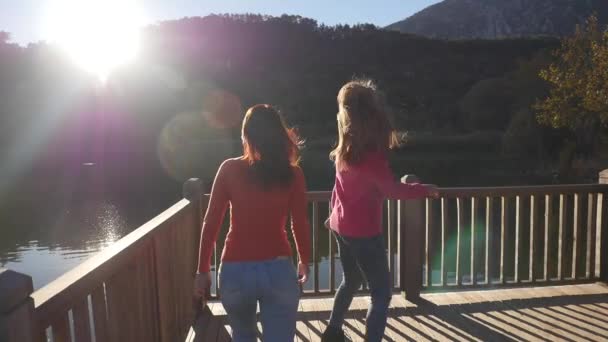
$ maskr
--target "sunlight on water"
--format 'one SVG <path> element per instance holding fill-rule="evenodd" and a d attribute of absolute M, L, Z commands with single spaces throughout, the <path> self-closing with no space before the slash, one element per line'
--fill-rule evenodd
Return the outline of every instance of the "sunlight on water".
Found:
<path fill-rule="evenodd" d="M 118 210 L 114 205 L 110 204 L 106 204 L 101 211 L 97 219 L 100 235 L 100 241 L 104 242 L 108 245 L 116 241 L 120 238 L 120 233 L 119 235 L 120 228 L 125 226 L 124 220 L 122 219 Z"/>
<path fill-rule="evenodd" d="M 56 219 L 57 224 L 44 232 L 47 236 L 42 240 L 31 240 L 24 243 L 19 243 L 5 250 L 0 250 L 0 267 L 7 268 L 33 276 L 34 287 L 39 288 L 81 263 L 92 255 L 108 247 L 127 233 L 127 224 L 116 205 L 108 202 L 90 202 L 71 210 L 67 210 Z"/>

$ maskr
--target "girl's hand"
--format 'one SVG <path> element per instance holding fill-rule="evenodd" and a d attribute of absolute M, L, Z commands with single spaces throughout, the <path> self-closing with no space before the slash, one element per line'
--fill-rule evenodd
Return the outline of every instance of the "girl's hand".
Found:
<path fill-rule="evenodd" d="M 439 198 L 440 196 L 439 191 L 436 185 L 428 185 L 428 193 L 429 193 L 428 197 L 435 198 Z"/>
<path fill-rule="evenodd" d="M 308 280 L 309 268 L 307 264 L 302 263 L 298 263 L 298 281 L 300 284 L 304 284 Z"/>
<path fill-rule="evenodd" d="M 194 280 L 194 295 L 196 298 L 200 298 L 203 306 L 206 305 L 207 299 L 209 297 L 211 285 L 211 277 L 209 271 L 204 273 L 197 273 Z"/>

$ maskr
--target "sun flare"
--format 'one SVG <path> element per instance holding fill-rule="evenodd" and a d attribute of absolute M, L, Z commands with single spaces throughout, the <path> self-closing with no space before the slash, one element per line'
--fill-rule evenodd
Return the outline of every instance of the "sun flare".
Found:
<path fill-rule="evenodd" d="M 133 61 L 137 54 L 139 47 L 139 34 L 143 21 L 142 14 L 134 1 L 124 0 L 56 0 L 49 10 L 47 30 L 51 41 L 62 47 L 75 63 L 87 71 L 93 73 L 103 81 L 113 69 L 126 63 Z"/>

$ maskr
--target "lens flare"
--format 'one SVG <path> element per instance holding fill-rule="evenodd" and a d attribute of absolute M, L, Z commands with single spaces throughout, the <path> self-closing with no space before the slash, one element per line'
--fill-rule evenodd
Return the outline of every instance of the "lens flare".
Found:
<path fill-rule="evenodd" d="M 170 177 L 178 181 L 183 181 L 192 177 L 197 177 L 207 180 L 212 179 L 222 161 L 236 155 L 235 143 L 232 139 L 218 135 L 208 128 L 204 120 L 200 115 L 190 114 L 181 114 L 176 116 L 163 128 L 158 141 L 158 157 L 163 168 Z"/>
<path fill-rule="evenodd" d="M 227 129 L 236 127 L 240 124 L 242 116 L 242 107 L 239 97 L 223 89 L 214 89 L 207 93 L 203 100 L 203 116 L 211 127 L 219 129 Z"/>

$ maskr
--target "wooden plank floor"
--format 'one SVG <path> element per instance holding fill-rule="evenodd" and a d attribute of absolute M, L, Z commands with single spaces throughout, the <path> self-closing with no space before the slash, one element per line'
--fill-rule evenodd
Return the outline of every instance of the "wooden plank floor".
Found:
<path fill-rule="evenodd" d="M 596 284 L 459 292 L 428 294 L 422 294 L 423 299 L 418 303 L 407 302 L 399 295 L 394 295 L 391 305 L 384 341 L 608 341 L 608 288 L 607 284 Z M 332 298 L 303 299 L 300 304 L 296 340 L 304 342 L 320 341 L 320 335 L 327 325 L 332 303 Z M 220 303 L 211 303 L 210 307 L 213 317 L 209 314 L 199 320 L 195 328 L 190 331 L 187 341 L 230 341 L 229 329 L 223 308 Z M 363 296 L 355 298 L 344 329 L 352 341 L 363 341 L 366 310 L 370 303 L 370 297 Z"/>

